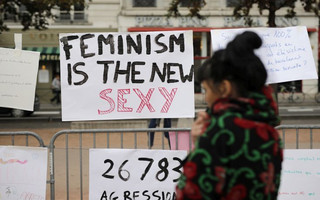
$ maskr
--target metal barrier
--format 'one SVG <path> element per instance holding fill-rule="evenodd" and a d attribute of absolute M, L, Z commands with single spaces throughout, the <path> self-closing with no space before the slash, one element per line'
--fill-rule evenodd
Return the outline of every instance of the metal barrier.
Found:
<path fill-rule="evenodd" d="M 175 143 L 171 143 L 171 147 L 174 146 L 174 149 L 179 147 L 179 133 L 187 133 L 187 137 L 191 138 L 190 133 L 190 128 L 155 128 L 153 129 L 94 129 L 64 130 L 58 132 L 51 138 L 49 146 L 49 166 L 50 180 L 46 182 L 50 184 L 50 199 L 88 199 L 89 195 L 89 148 L 102 148 L 151 149 L 148 139 L 148 132 L 155 132 L 153 149 L 171 149 L 164 135 L 165 132 L 169 132 L 174 133 Z M 306 149 L 320 148 L 320 125 L 281 125 L 276 127 L 282 139 L 284 148 L 289 149 L 307 148 Z M 6 140 L 0 139 L 0 145 L 9 145 L 38 146 L 45 147 L 44 143 L 41 137 L 35 133 L 26 131 L 20 132 L 0 132 L 0 136 L 6 136 Z M 189 145 L 188 150 L 192 149 L 191 139 Z"/>
<path fill-rule="evenodd" d="M 174 132 L 176 140 L 175 143 L 175 147 L 178 147 L 178 132 L 190 132 L 190 128 L 155 128 L 153 129 L 93 129 L 81 130 L 65 130 L 57 132 L 51 139 L 49 146 L 50 183 L 50 194 L 51 200 L 58 199 L 88 199 L 89 181 L 88 177 L 89 159 L 88 161 L 89 148 L 112 148 L 145 149 L 151 148 L 148 141 L 148 132 L 155 132 L 155 135 L 153 149 L 169 149 L 169 144 L 165 142 L 164 132 Z M 72 184 L 77 186 L 72 187 L 70 185 Z M 190 143 L 189 149 L 191 149 L 191 141 Z M 55 179 L 58 175 L 59 179 Z M 71 177 L 74 180 L 70 181 Z"/>
<path fill-rule="evenodd" d="M 290 149 L 297 149 L 302 148 L 307 149 L 320 148 L 320 125 L 281 125 L 276 127 L 279 133 L 282 138 L 283 144 L 283 148 Z"/>
<path fill-rule="evenodd" d="M 0 145 L 16 145 L 18 142 L 18 145 L 29 146 L 29 137 L 31 137 L 35 139 L 41 148 L 45 146 L 43 141 L 41 137 L 37 134 L 33 132 L 25 131 L 18 131 L 16 132 L 0 132 L 0 137 L 8 136 L 10 138 L 6 139 L 8 140 L 2 139 Z M 21 141 L 23 141 L 25 140 L 25 144 L 21 143 Z M 22 137 L 25 136 L 25 138 L 26 139 L 20 137 Z M 11 144 L 8 143 L 12 142 L 11 143 Z"/>

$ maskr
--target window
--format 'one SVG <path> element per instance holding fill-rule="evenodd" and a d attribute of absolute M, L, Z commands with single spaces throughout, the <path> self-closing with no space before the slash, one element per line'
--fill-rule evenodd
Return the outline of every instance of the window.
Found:
<path fill-rule="evenodd" d="M 77 20 L 84 20 L 85 18 L 85 16 L 84 11 L 85 7 L 83 3 L 76 3 L 74 6 L 74 18 L 75 22 Z"/>
<path fill-rule="evenodd" d="M 277 0 L 275 1 L 276 7 L 277 8 L 278 8 L 286 6 L 290 6 L 294 5 L 294 0 L 293 2 L 291 1 L 292 2 L 285 0 Z M 245 0 L 226 0 L 226 6 L 229 7 L 235 7 L 239 5 L 239 4 L 243 4 Z"/>
<path fill-rule="evenodd" d="M 201 7 L 203 7 L 205 5 L 203 0 L 197 0 L 198 2 L 197 2 L 194 0 L 193 2 L 190 0 L 180 0 L 180 5 L 179 3 L 180 7 L 192 7 L 193 4 L 197 4 L 200 3 Z"/>
<path fill-rule="evenodd" d="M 189 7 L 191 2 L 189 1 L 191 0 L 181 0 L 180 2 L 180 6 L 183 7 Z"/>
<path fill-rule="evenodd" d="M 239 5 L 241 2 L 242 4 L 242 0 L 227 0 L 226 5 L 228 7 L 235 7 Z"/>
<path fill-rule="evenodd" d="M 81 21 L 85 20 L 85 7 L 84 2 L 79 2 L 81 3 L 75 3 L 73 6 L 73 12 L 70 12 L 70 7 L 67 2 L 67 4 L 62 4 L 60 7 L 60 15 L 58 19 L 58 21 Z"/>
<path fill-rule="evenodd" d="M 156 7 L 156 0 L 133 0 L 133 7 Z"/>
<path fill-rule="evenodd" d="M 15 21 L 15 22 L 21 19 L 23 14 L 26 13 L 27 13 L 26 6 L 22 4 L 20 6 L 16 6 L 10 5 L 13 6 L 9 9 L 4 11 L 3 15 L 3 19 L 6 21 Z"/>
<path fill-rule="evenodd" d="M 70 15 L 68 4 L 62 4 L 60 7 L 60 15 L 59 20 L 64 21 L 70 21 L 71 19 L 71 13 Z"/>

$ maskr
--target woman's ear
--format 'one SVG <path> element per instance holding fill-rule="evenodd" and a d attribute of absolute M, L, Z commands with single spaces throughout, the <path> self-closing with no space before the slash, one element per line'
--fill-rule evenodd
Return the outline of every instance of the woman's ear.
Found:
<path fill-rule="evenodd" d="M 219 88 L 219 89 L 221 93 L 221 97 L 224 98 L 232 96 L 233 87 L 232 86 L 231 82 L 228 80 L 223 80 L 220 85 Z"/>

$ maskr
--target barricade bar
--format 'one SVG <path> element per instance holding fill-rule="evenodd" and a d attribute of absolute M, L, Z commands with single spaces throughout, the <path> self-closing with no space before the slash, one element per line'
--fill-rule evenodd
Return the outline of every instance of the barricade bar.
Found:
<path fill-rule="evenodd" d="M 81 176 L 76 178 L 79 180 L 77 195 L 76 199 L 86 199 L 88 189 L 87 187 L 88 183 L 86 175 L 83 174 L 87 172 L 88 163 L 84 161 L 84 156 L 88 156 L 89 148 L 97 148 L 99 143 L 103 143 L 103 148 L 110 148 L 116 144 L 119 149 L 128 148 L 126 145 L 133 145 L 129 147 L 135 149 L 144 147 L 145 148 L 150 148 L 150 144 L 148 142 L 144 143 L 139 143 L 142 145 L 138 147 L 139 138 L 138 140 L 138 134 L 142 137 L 146 138 L 149 132 L 162 133 L 160 140 L 157 141 L 157 145 L 161 141 L 161 147 L 157 146 L 157 148 L 165 149 L 166 140 L 164 134 L 166 132 L 174 132 L 176 136 L 181 132 L 190 132 L 191 128 L 145 128 L 143 129 L 82 129 L 62 130 L 53 135 L 50 141 L 49 147 L 50 163 L 49 162 L 50 170 L 50 196 L 51 200 L 56 199 L 56 185 L 58 180 L 65 179 L 66 188 L 65 189 L 66 193 L 64 198 L 68 199 L 73 199 L 75 198 L 70 184 L 74 184 L 72 181 L 76 172 Z M 61 173 L 62 170 L 65 174 L 64 178 L 59 176 L 58 179 L 55 178 L 57 172 L 55 170 L 56 166 L 57 166 L 55 157 L 56 151 L 57 141 L 60 141 L 60 150 L 64 147 L 64 155 L 65 157 L 64 162 L 66 163 L 58 166 L 65 166 L 59 169 Z M 73 166 L 70 161 L 77 159 L 75 162 L 79 164 L 79 168 L 75 171 L 71 169 Z M 79 143 L 75 146 L 70 145 L 71 137 L 75 140 Z M 65 137 L 61 145 L 61 139 L 57 140 L 61 136 Z M 99 136 L 106 136 L 105 140 L 99 139 Z M 190 143 L 189 150 L 191 150 L 191 141 Z M 178 144 L 178 139 L 175 144 Z M 60 162 L 63 159 L 59 158 Z M 86 136 L 90 138 L 85 139 Z M 129 139 L 125 137 L 131 137 Z M 125 139 L 127 139 L 125 144 Z"/>
<path fill-rule="evenodd" d="M 15 136 L 26 136 L 26 141 L 25 146 L 29 146 L 29 136 L 35 138 L 38 142 L 40 147 L 45 147 L 43 140 L 39 135 L 33 132 L 27 131 L 17 131 L 15 132 L 0 132 L 0 137 L 3 136 L 11 136 L 11 145 L 15 145 Z"/>

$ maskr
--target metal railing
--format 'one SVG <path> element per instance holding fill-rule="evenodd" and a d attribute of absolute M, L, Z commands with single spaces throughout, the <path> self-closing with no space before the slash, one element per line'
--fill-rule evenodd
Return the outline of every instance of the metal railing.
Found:
<path fill-rule="evenodd" d="M 308 149 L 319 148 L 320 150 L 320 125 L 281 125 L 276 127 L 282 139 L 283 143 L 283 148 L 297 149 L 301 148 Z"/>
<path fill-rule="evenodd" d="M 50 179 L 46 182 L 50 184 L 50 193 L 47 194 L 47 198 L 53 199 L 88 199 L 89 193 L 89 148 L 96 148 L 143 149 L 180 149 L 180 134 L 184 132 L 184 137 L 189 137 L 187 148 L 188 151 L 192 149 L 192 145 L 190 132 L 190 128 L 156 128 L 150 129 L 88 129 L 66 130 L 60 131 L 53 135 L 48 146 L 49 150 L 49 171 Z M 320 149 L 320 125 L 281 125 L 276 127 L 283 142 L 284 149 Z M 0 132 L 0 145 L 12 145 L 35 146 L 45 147 L 44 143 L 40 136 L 35 133 L 26 131 L 19 132 Z M 147 137 L 149 132 L 155 132 L 155 138 L 153 147 L 151 147 Z M 171 145 L 167 142 L 164 132 L 169 132 Z"/>
<path fill-rule="evenodd" d="M 151 129 L 89 129 L 85 130 L 81 129 L 77 130 L 65 130 L 57 132 L 51 139 L 49 146 L 50 186 L 50 192 L 51 200 L 56 199 L 56 194 L 62 195 L 60 190 L 56 193 L 56 187 L 57 185 L 64 191 L 66 196 L 62 197 L 62 196 L 57 197 L 57 199 L 88 199 L 88 164 L 89 166 L 88 157 L 89 148 L 117 148 L 124 149 L 122 148 L 137 149 L 147 149 L 151 148 L 148 141 L 148 132 L 155 132 L 155 142 L 152 148 L 157 149 L 170 149 L 170 145 L 165 140 L 164 132 L 170 132 L 175 134 L 174 137 L 178 138 L 178 134 L 180 132 L 190 132 L 190 128 L 155 128 Z M 65 180 L 65 184 L 63 181 L 57 182 L 56 178 L 56 174 L 63 174 Z M 79 184 L 71 192 L 70 183 L 74 183 L 76 182 Z M 57 158 L 54 156 L 58 154 L 65 156 L 65 159 Z M 179 142 L 177 138 L 175 143 L 175 147 L 179 146 Z M 77 177 L 77 181 L 72 181 L 69 179 Z M 58 171 L 55 166 L 60 166 Z M 189 149 L 191 149 L 191 141 L 190 145 Z M 63 177 L 59 176 L 60 180 Z M 61 188 L 62 185 L 66 188 Z M 60 137 L 63 139 L 59 141 Z"/>
<path fill-rule="evenodd" d="M 17 131 L 15 132 L 0 132 L 0 137 L 2 138 L 0 144 L 1 145 L 12 145 L 12 146 L 16 145 L 25 146 L 29 146 L 30 137 L 33 138 L 32 143 L 34 139 L 36 142 L 37 140 L 36 144 L 38 143 L 40 147 L 44 147 L 45 146 L 43 141 L 41 137 L 37 134 L 33 132 L 25 131 Z M 25 143 L 21 143 L 21 141 L 25 141 Z M 3 138 L 6 137 L 8 138 Z"/>

